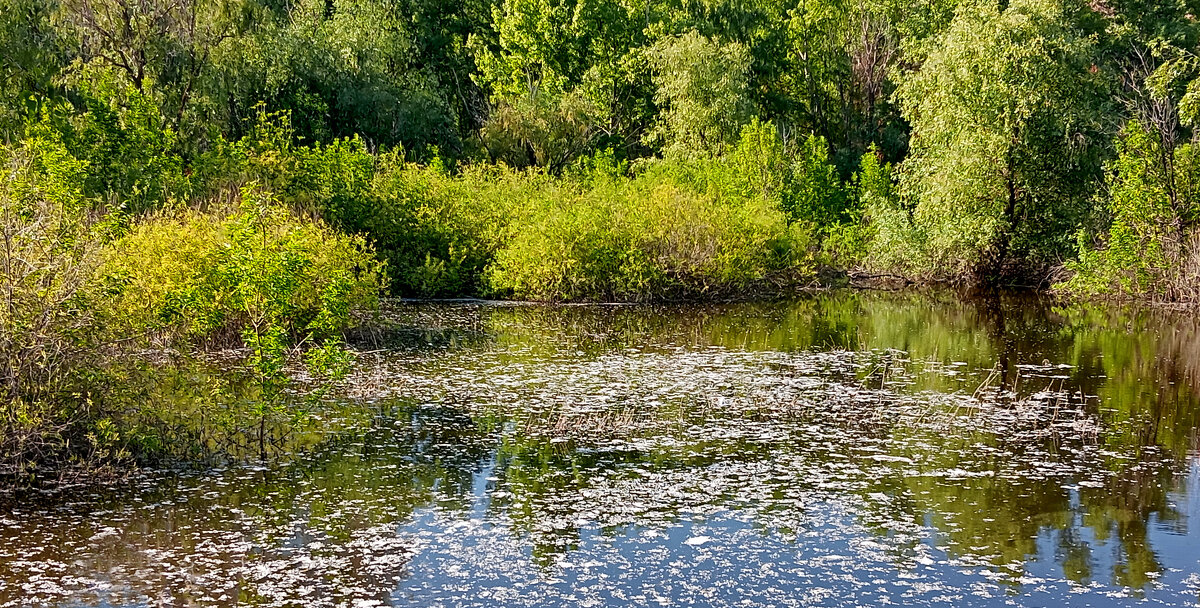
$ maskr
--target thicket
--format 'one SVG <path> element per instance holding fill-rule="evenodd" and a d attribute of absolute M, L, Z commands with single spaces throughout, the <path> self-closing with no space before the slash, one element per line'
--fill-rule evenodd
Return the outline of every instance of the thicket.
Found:
<path fill-rule="evenodd" d="M 394 272 L 391 284 L 397 293 L 436 295 L 501 293 L 500 274 L 486 272 L 521 213 L 562 225 L 620 217 L 596 247 L 638 242 L 648 260 L 658 238 L 639 234 L 634 216 L 654 217 L 659 193 L 674 187 L 687 214 L 709 214 L 715 194 L 679 181 L 680 167 L 708 164 L 747 174 L 770 172 L 779 180 L 807 161 L 795 191 L 764 193 L 791 224 L 800 222 L 816 264 L 905 275 L 920 280 L 1039 284 L 1090 268 L 1070 290 L 1180 299 L 1187 291 L 1188 234 L 1138 232 L 1162 248 L 1175 279 L 1140 279 L 1139 287 L 1122 287 L 1118 214 L 1132 204 L 1149 214 L 1158 203 L 1122 191 L 1140 161 L 1159 163 L 1171 205 L 1181 206 L 1172 175 L 1191 167 L 1161 162 L 1190 143 L 1200 95 L 1199 27 L 1189 4 L 1129 0 L 921 0 L 774 0 L 746 3 L 639 0 L 303 0 L 284 4 L 251 0 L 3 0 L 0 22 L 1 133 L 11 143 L 24 139 L 32 122 L 54 129 L 74 156 L 93 163 L 84 194 L 109 197 L 134 217 L 169 200 L 193 200 L 230 175 L 254 176 L 283 201 L 376 243 Z M 621 297 L 619 284 L 704 291 L 714 282 L 709 272 L 653 261 L 657 279 L 576 277 L 527 288 L 538 268 L 503 289 L 545 297 Z M 589 193 L 578 167 L 610 151 L 628 183 Z M 787 161 L 746 168 L 740 151 L 747 129 L 772 138 Z M 515 210 L 501 189 L 524 202 L 559 196 L 563 210 Z M 1125 146 L 1125 124 L 1142 125 L 1160 148 Z M 647 200 L 647 208 L 614 215 L 620 198 Z M 765 271 L 746 268 L 727 288 Z M 569 267 L 621 266 L 577 259 Z M 672 184 L 655 191 L 650 178 Z"/>
<path fill-rule="evenodd" d="M 812 280 L 814 269 L 833 255 L 823 249 L 821 236 L 840 226 L 855 227 L 857 194 L 843 187 L 823 139 L 812 135 L 794 149 L 787 148 L 774 126 L 755 120 L 743 127 L 726 156 L 646 160 L 632 166 L 607 149 L 578 159 L 557 176 L 538 169 L 479 164 L 449 167 L 439 159 L 429 163 L 412 162 L 399 150 L 371 153 L 362 138 L 345 138 L 326 144 L 299 145 L 287 114 L 264 114 L 250 135 L 205 155 L 205 173 L 267 185 L 286 205 L 317 215 L 341 231 L 367 239 L 388 269 L 391 289 L 396 295 L 430 297 L 465 295 L 556 300 L 640 300 L 736 293 L 744 289 L 802 284 Z"/>
<path fill-rule="evenodd" d="M 111 363 L 139 348 L 235 348 L 264 395 L 283 393 L 286 365 L 305 359 L 316 369 L 335 372 L 347 362 L 338 338 L 385 288 L 394 295 L 640 300 L 737 294 L 807 285 L 830 269 L 931 280 L 1059 285 L 1072 293 L 1194 301 L 1200 291 L 1200 236 L 1195 127 L 1200 115 L 1200 6 L 1136 0 L 775 0 L 747 3 L 640 0 L 106 0 L 0 0 L 0 155 L 3 161 L 4 301 L 0 340 L 5 401 L 3 458 L 9 471 L 45 453 L 133 453 L 128 424 L 94 389 L 122 367 Z M 261 427 L 280 412 L 256 412 Z"/>
<path fill-rule="evenodd" d="M 204 190 L 180 171 L 180 159 L 146 142 L 169 140 L 172 132 L 146 129 L 144 105 L 92 104 L 80 115 L 60 115 L 46 108 L 28 122 L 25 139 L 0 149 L 5 174 L 0 186 L 0 292 L 0 384 L 4 430 L 0 450 L 0 474 L 26 476 L 48 466 L 75 468 L 110 464 L 160 451 L 167 439 L 152 431 L 158 425 L 145 411 L 158 405 L 127 398 L 129 373 L 144 350 L 234 348 L 235 360 L 258 390 L 252 406 L 243 409 L 238 425 L 257 428 L 261 444 L 268 424 L 289 415 L 279 394 L 289 382 L 288 365 L 304 363 L 312 373 L 338 375 L 349 362 L 341 334 L 356 323 L 355 312 L 373 309 L 383 285 L 383 267 L 365 239 L 338 232 L 296 208 L 284 205 L 256 181 L 230 188 L 240 177 L 226 174 L 222 193 L 187 199 L 191 192 Z"/>
<path fill-rule="evenodd" d="M 1094 248 L 1086 231 L 1079 232 L 1079 257 L 1068 265 L 1075 275 L 1061 287 L 1067 291 L 1089 295 L 1111 294 L 1128 297 L 1160 297 L 1179 302 L 1200 302 L 1200 160 L 1192 143 L 1184 143 L 1169 149 L 1160 136 L 1136 121 L 1125 126 L 1118 143 L 1118 158 L 1108 165 L 1105 197 L 1101 200 L 1112 219 L 1101 248 Z"/>

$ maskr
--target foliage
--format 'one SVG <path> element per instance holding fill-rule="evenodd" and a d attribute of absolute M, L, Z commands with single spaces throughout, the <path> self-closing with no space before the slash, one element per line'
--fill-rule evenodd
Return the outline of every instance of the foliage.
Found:
<path fill-rule="evenodd" d="M 655 69 L 656 101 L 664 110 L 650 136 L 651 140 L 661 142 L 666 152 L 680 155 L 719 154 L 734 142 L 750 115 L 747 76 L 750 58 L 745 47 L 737 43 L 721 44 L 692 31 L 677 38 L 665 38 L 648 51 Z"/>
<path fill-rule="evenodd" d="M 78 429 L 74 428 L 77 417 L 90 406 L 87 396 L 76 394 L 70 406 L 60 409 L 57 401 L 73 390 L 72 367 L 88 363 L 90 347 L 105 340 L 99 328 L 92 327 L 93 315 L 87 297 L 89 280 L 100 259 L 101 229 L 87 212 L 80 178 L 86 166 L 66 152 L 58 141 L 32 140 L 17 148 L 4 150 L 4 178 L 0 182 L 0 219 L 3 239 L 0 245 L 0 288 L 4 295 L 4 305 L 0 307 L 0 385 L 4 431 L 0 441 L 0 466 L 7 472 L 23 469 L 26 460 L 49 459 Z"/>
<path fill-rule="evenodd" d="M 446 90 L 467 80 L 467 74 L 456 75 L 464 62 L 435 54 L 462 52 L 463 37 L 455 31 L 421 31 L 432 26 L 422 19 L 445 19 L 449 28 L 455 21 L 471 19 L 470 11 L 455 16 L 455 1 L 441 5 L 418 1 L 389 3 L 372 0 L 308 0 L 255 9 L 258 23 L 240 39 L 244 42 L 222 54 L 218 68 L 234 77 L 215 84 L 213 91 L 235 102 L 226 110 L 232 134 L 243 135 L 257 122 L 256 104 L 264 101 L 271 112 L 290 112 L 298 134 L 317 143 L 357 135 L 375 145 L 402 145 L 417 152 L 433 145 L 455 150 L 461 146 L 457 125 L 467 111 L 456 112 L 457 101 Z M 425 45 L 440 37 L 444 48 L 435 51 Z M 446 62 L 450 65 L 423 65 L 423 61 Z M 451 73 L 437 73 L 436 67 L 450 67 Z M 457 97 L 476 94 L 459 88 Z"/>
<path fill-rule="evenodd" d="M 938 276 L 1000 275 L 1013 258 L 1038 262 L 1063 252 L 1065 234 L 1086 216 L 1088 199 L 1095 181 L 1099 89 L 1089 68 L 1090 41 L 1075 15 L 1089 9 L 1070 0 L 1021 0 L 1003 9 L 989 1 L 962 4 L 948 30 L 930 41 L 932 50 L 921 69 L 906 79 L 899 92 L 903 109 L 913 126 L 912 150 L 900 173 L 903 196 L 915 202 L 913 216 L 927 241 L 918 245 L 923 269 Z"/>
<path fill-rule="evenodd" d="M 63 35 L 51 25 L 52 6 L 41 0 L 3 0 L 0 4 L 0 96 L 5 102 L 0 104 L 0 142 L 10 142 L 20 138 L 28 114 L 36 107 L 38 98 L 59 93 L 55 80 L 66 61 Z"/>
<path fill-rule="evenodd" d="M 808 223 L 791 228 L 778 199 L 742 189 L 743 181 L 729 164 L 713 160 L 653 163 L 642 167 L 638 177 L 628 178 L 612 152 L 602 152 L 585 159 L 562 177 L 503 168 L 467 167 L 454 176 L 440 168 L 415 166 L 394 154 L 381 158 L 366 195 L 346 198 L 347 207 L 323 207 L 336 226 L 371 237 L 380 256 L 388 262 L 394 293 L 422 296 L 495 295 L 542 299 L 647 299 L 688 294 L 727 293 L 770 277 L 807 276 Z"/>
<path fill-rule="evenodd" d="M 904 263 L 903 258 L 893 258 L 889 260 L 872 259 L 873 249 L 890 254 L 901 253 L 904 239 L 897 239 L 895 222 L 899 211 L 896 197 L 891 165 L 880 160 L 881 154 L 878 147 L 872 145 L 862 157 L 850 189 L 846 194 L 850 201 L 844 214 L 843 221 L 832 225 L 825 237 L 823 248 L 830 258 L 829 265 L 839 268 L 850 268 L 868 266 L 896 267 Z"/>
<path fill-rule="evenodd" d="M 636 143 L 638 130 L 647 120 L 650 93 L 646 63 L 640 52 L 647 41 L 642 3 L 623 0 L 505 0 L 491 10 L 494 33 L 473 35 L 471 42 L 478 70 L 475 81 L 491 91 L 492 111 L 482 130 L 490 157 L 517 166 L 537 165 L 556 171 L 575 158 L 601 146 L 627 147 Z M 507 142 L 531 148 L 531 156 Z"/>
<path fill-rule="evenodd" d="M 177 137 L 167 124 L 160 109 L 151 96 L 134 87 L 121 75 L 110 70 L 88 70 L 86 78 L 81 77 L 77 90 L 82 99 L 83 111 L 75 113 L 65 106 L 44 108 L 40 121 L 29 126 L 30 135 L 60 139 L 69 151 L 86 166 L 84 194 L 125 212 L 135 214 L 161 208 L 171 199 L 186 195 L 189 186 L 183 174 L 181 159 L 174 153 Z"/>
<path fill-rule="evenodd" d="M 173 332 L 188 340 L 215 345 L 244 344 L 268 366 L 267 354 L 339 340 L 343 331 L 352 325 L 351 311 L 374 307 L 383 278 L 382 268 L 362 238 L 341 235 L 320 224 L 296 218 L 265 192 L 252 185 L 243 188 L 237 210 L 229 215 L 188 211 L 156 217 L 133 228 L 108 249 L 99 277 L 115 306 L 133 327 Z"/>
<path fill-rule="evenodd" d="M 29 447 L 81 446 L 113 457 L 132 443 L 130 419 L 153 429 L 156 414 L 119 416 L 117 391 L 97 391 L 132 369 L 122 359 L 132 347 L 240 347 L 260 393 L 255 417 L 285 424 L 286 412 L 268 412 L 295 362 L 333 373 L 349 364 L 339 337 L 385 285 L 396 295 L 642 300 L 721 295 L 805 284 L 831 267 L 948 281 L 1041 282 L 1066 267 L 1068 292 L 1193 301 L 1200 297 L 1200 183 L 1195 138 L 1200 115 L 1200 26 L 1187 4 L 1066 0 L 766 0 L 762 2 L 615 0 L 0 0 L 0 139 L 3 143 L 4 303 L 0 340 L 7 405 L 4 457 L 12 468 Z M 248 410 L 227 403 L 230 420 Z"/>
<path fill-rule="evenodd" d="M 1109 195 L 1107 199 L 1112 220 L 1102 249 L 1093 249 L 1081 230 L 1079 259 L 1068 267 L 1076 273 L 1063 287 L 1067 291 L 1090 294 L 1110 294 L 1122 296 L 1156 296 L 1176 300 L 1196 301 L 1200 296 L 1200 288 L 1195 263 L 1200 257 L 1196 230 L 1200 216 L 1200 193 L 1197 181 L 1200 169 L 1193 144 L 1185 144 L 1168 151 L 1159 137 L 1136 121 L 1126 125 L 1118 144 L 1119 157 L 1109 166 L 1107 180 Z"/>
<path fill-rule="evenodd" d="M 731 196 L 717 188 L 729 170 L 711 163 L 651 166 L 632 179 L 615 178 L 603 161 L 580 183 L 559 183 L 518 211 L 507 229 L 508 239 L 501 244 L 486 272 L 488 287 L 497 294 L 543 300 L 607 299 L 636 300 L 729 293 L 753 288 L 769 280 L 788 282 L 809 277 L 809 233 L 799 224 L 789 226 L 786 216 L 774 202 L 754 193 Z"/>
<path fill-rule="evenodd" d="M 140 224 L 106 250 L 95 281 L 103 292 L 109 324 L 131 334 L 139 332 L 152 336 L 161 344 L 188 344 L 244 347 L 247 371 L 258 389 L 248 407 L 230 409 L 256 422 L 260 453 L 265 450 L 266 428 L 290 420 L 300 412 L 286 408 L 282 392 L 290 383 L 289 365 L 301 359 L 313 374 L 337 377 L 347 372 L 350 357 L 342 347 L 342 333 L 356 323 L 353 312 L 375 308 L 383 280 L 382 268 L 362 239 L 338 234 L 320 224 L 295 217 L 269 195 L 252 185 L 243 189 L 238 209 L 229 215 L 190 211 L 160 216 Z M 245 424 L 247 420 L 234 416 L 233 424 Z"/>
<path fill-rule="evenodd" d="M 880 162 L 874 150 L 870 150 L 863 156 L 856 178 L 857 193 L 866 231 L 866 265 L 875 269 L 890 270 L 914 274 L 920 272 L 919 262 L 922 256 L 921 247 L 926 240 L 920 229 L 915 223 L 912 206 L 905 203 L 898 194 L 893 174 L 895 169 L 889 164 Z"/>
<path fill-rule="evenodd" d="M 546 102 L 520 100 L 496 106 L 480 133 L 481 140 L 491 159 L 517 168 L 541 167 L 553 172 L 558 172 L 589 149 L 599 138 L 601 131 L 595 126 L 597 109 L 578 95 L 567 95 L 551 106 Z"/>
<path fill-rule="evenodd" d="M 773 202 L 787 214 L 789 222 L 804 222 L 814 227 L 828 226 L 847 219 L 850 211 L 845 189 L 829 156 L 829 146 L 823 137 L 812 134 L 802 140 L 798 147 L 790 149 L 781 138 L 775 126 L 755 118 L 741 130 L 737 146 L 720 165 L 726 165 L 736 178 L 735 188 L 749 190 Z"/>
<path fill-rule="evenodd" d="M 372 183 L 372 195 L 344 216 L 343 226 L 371 237 L 380 255 L 389 264 L 393 292 L 405 295 L 429 296 L 478 295 L 486 291 L 481 277 L 503 237 L 513 207 L 528 197 L 539 196 L 539 187 L 549 180 L 537 174 L 479 167 L 467 169 L 457 178 L 436 167 L 427 168 L 408 163 L 394 155 L 384 159 Z"/>

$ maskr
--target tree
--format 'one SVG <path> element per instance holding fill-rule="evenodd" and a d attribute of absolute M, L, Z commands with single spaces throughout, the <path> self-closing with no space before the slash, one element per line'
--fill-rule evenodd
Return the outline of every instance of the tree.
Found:
<path fill-rule="evenodd" d="M 455 80 L 464 61 L 453 59 L 464 42 L 448 32 L 443 42 L 451 47 L 433 54 L 423 36 L 432 35 L 435 26 L 417 19 L 438 19 L 438 15 L 410 14 L 406 4 L 372 0 L 298 0 L 283 8 L 266 12 L 230 52 L 222 55 L 219 68 L 222 75 L 219 98 L 225 101 L 230 137 L 241 137 L 254 128 L 259 112 L 256 105 L 262 101 L 269 112 L 290 111 L 298 138 L 326 143 L 335 139 L 359 135 L 373 147 L 400 145 L 420 156 L 435 147 L 454 153 L 460 150 L 458 115 L 465 115 L 475 93 L 461 86 L 465 76 Z"/>
<path fill-rule="evenodd" d="M 931 39 L 926 62 L 904 80 L 899 91 L 903 112 L 912 125 L 911 155 L 901 166 L 902 191 L 916 206 L 913 219 L 927 236 L 927 268 L 936 273 L 996 280 L 1010 262 L 1024 257 L 1045 263 L 1071 245 L 1064 237 L 1089 211 L 1105 140 L 1100 125 L 1102 106 L 1106 98 L 1101 78 L 1092 70 L 1090 33 L 1079 30 L 1080 14 L 1091 9 L 1073 0 L 1016 0 L 1002 10 L 995 1 L 963 3 L 946 32 Z"/>
<path fill-rule="evenodd" d="M 48 3 L 38 0 L 0 0 L 0 98 L 8 102 L 0 105 L 0 141 L 13 139 L 19 135 L 29 109 L 26 102 L 32 97 L 47 97 L 60 91 L 54 80 L 69 59 L 63 39 L 50 23 L 51 9 Z"/>
<path fill-rule="evenodd" d="M 492 111 L 483 129 L 484 143 L 493 158 L 521 165 L 541 165 L 556 171 L 579 155 L 604 147 L 627 151 L 636 145 L 648 119 L 650 98 L 646 65 L 639 51 L 646 41 L 644 22 L 645 6 L 628 0 L 507 0 L 493 10 L 495 41 L 478 34 L 470 42 L 478 64 L 477 83 L 490 91 Z"/>
<path fill-rule="evenodd" d="M 654 68 L 655 98 L 661 109 L 658 121 L 650 136 L 653 141 L 660 142 L 665 151 L 679 155 L 719 154 L 736 141 L 742 126 L 749 120 L 752 110 L 750 103 L 747 76 L 751 62 L 746 47 L 738 43 L 720 44 L 693 31 L 678 37 L 664 38 L 648 50 Z"/>
<path fill-rule="evenodd" d="M 64 32 L 78 39 L 80 44 L 78 60 L 83 65 L 93 64 L 119 71 L 143 94 L 153 95 L 176 131 L 204 123 L 206 117 L 188 117 L 205 85 L 214 56 L 233 39 L 245 24 L 242 0 L 64 0 L 58 10 L 57 21 Z M 82 70 L 84 77 L 96 70 Z"/>
<path fill-rule="evenodd" d="M 1102 249 L 1094 250 L 1082 235 L 1079 259 L 1068 266 L 1076 273 L 1064 287 L 1071 292 L 1161 297 L 1177 301 L 1195 301 L 1200 295 L 1200 266 L 1200 241 L 1196 231 L 1200 221 L 1200 159 L 1194 143 L 1185 143 L 1167 152 L 1159 132 L 1132 120 L 1125 127 L 1117 140 L 1118 157 L 1108 165 L 1105 202 L 1111 219 Z"/>

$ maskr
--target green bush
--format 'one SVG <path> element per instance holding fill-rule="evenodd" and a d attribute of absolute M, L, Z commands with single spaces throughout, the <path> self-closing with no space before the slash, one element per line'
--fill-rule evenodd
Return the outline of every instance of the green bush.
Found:
<path fill-rule="evenodd" d="M 1109 196 L 1101 201 L 1109 210 L 1112 220 L 1102 247 L 1094 248 L 1085 230 L 1078 233 L 1079 258 L 1067 265 L 1073 276 L 1059 287 L 1064 291 L 1080 294 L 1163 298 L 1171 300 L 1195 300 L 1200 298 L 1200 284 L 1195 269 L 1200 259 L 1200 234 L 1196 231 L 1200 216 L 1200 194 L 1196 176 L 1200 174 L 1200 159 L 1193 144 L 1183 144 L 1172 150 L 1165 148 L 1159 136 L 1136 121 L 1127 124 L 1117 143 L 1118 157 L 1108 168 L 1107 183 Z"/>
<path fill-rule="evenodd" d="M 189 211 L 159 215 L 142 222 L 108 248 L 97 276 L 111 325 L 123 327 L 126 334 L 146 333 L 161 343 L 244 348 L 246 368 L 257 390 L 248 404 L 223 404 L 234 426 L 256 422 L 259 452 L 265 456 L 265 440 L 271 426 L 288 425 L 299 413 L 287 407 L 281 393 L 291 380 L 286 368 L 302 358 L 311 373 L 337 377 L 348 370 L 349 356 L 342 346 L 342 333 L 355 323 L 354 311 L 374 308 L 384 283 L 383 267 L 363 238 L 336 233 L 324 224 L 299 217 L 252 184 L 242 190 L 238 208 L 231 213 Z M 135 413 L 130 418 L 140 427 L 154 428 L 157 423 Z"/>
<path fill-rule="evenodd" d="M 468 165 L 451 172 L 438 160 L 423 166 L 408 162 L 400 150 L 371 154 L 357 137 L 309 147 L 296 144 L 287 114 L 262 114 L 253 133 L 206 156 L 195 180 L 212 197 L 248 181 L 259 181 L 294 211 L 322 216 L 335 229 L 366 238 L 389 269 L 391 293 L 404 296 L 436 297 L 469 295 L 555 299 L 640 299 L 731 291 L 765 279 L 808 275 L 825 223 L 837 224 L 827 232 L 840 248 L 858 247 L 857 216 L 830 163 L 825 140 L 811 136 L 796 153 L 786 151 L 773 125 L 755 120 L 747 126 L 735 151 L 725 158 L 678 158 L 640 163 L 634 174 L 608 150 L 580 159 L 557 178 L 542 170 L 514 170 L 501 165 Z"/>
<path fill-rule="evenodd" d="M 540 173 L 508 170 L 502 167 L 467 167 L 458 176 L 451 176 L 440 164 L 424 167 L 405 162 L 398 153 L 382 157 L 371 187 L 371 196 L 361 200 L 360 206 L 345 213 L 338 223 L 346 229 L 366 235 L 374 242 L 380 256 L 388 263 L 392 278 L 392 291 L 397 294 L 427 297 L 482 294 L 485 290 L 481 277 L 502 240 L 515 208 L 528 199 L 538 196 L 538 191 L 553 181 Z"/>
<path fill-rule="evenodd" d="M 536 186 L 522 174 L 502 169 L 468 168 L 453 178 L 437 159 L 427 167 L 408 162 L 400 149 L 371 155 L 362 139 L 355 137 L 309 146 L 297 145 L 288 113 L 261 113 L 253 130 L 241 140 L 220 146 L 204 156 L 197 171 L 197 181 L 209 197 L 221 198 L 246 183 L 259 182 L 294 212 L 322 217 L 333 229 L 364 237 L 388 267 L 392 294 L 429 297 L 482 293 L 480 275 L 495 248 L 498 227 L 506 216 L 499 208 Z"/>
<path fill-rule="evenodd" d="M 182 160 L 176 153 L 176 134 L 169 128 L 153 98 L 139 90 L 112 71 L 86 65 L 76 77 L 79 108 L 67 103 L 53 103 L 43 106 L 36 120 L 27 125 L 26 138 L 59 142 L 80 164 L 82 180 L 81 194 L 109 208 L 127 214 L 138 214 L 161 208 L 172 199 L 186 198 L 190 187 L 182 168 Z"/>
<path fill-rule="evenodd" d="M 583 183 L 559 183 L 524 208 L 513 220 L 507 231 L 509 238 L 500 247 L 486 274 L 488 287 L 496 294 L 543 300 L 641 300 L 688 295 L 711 295 L 749 288 L 765 280 L 807 274 L 808 234 L 801 226 L 789 226 L 782 211 L 769 200 L 755 195 L 729 201 L 700 192 L 674 179 L 671 166 L 651 170 L 631 179 L 595 177 Z"/>
<path fill-rule="evenodd" d="M 0 287 L 5 303 L 0 308 L 0 419 L 0 473 L 22 472 L 28 461 L 52 460 L 73 438 L 77 447 L 87 444 L 82 441 L 92 402 L 74 381 L 74 371 L 94 364 L 94 349 L 108 338 L 104 326 L 97 326 L 88 299 L 89 282 L 99 262 L 104 231 L 83 195 L 86 165 L 74 157 L 57 140 L 33 139 L 14 149 L 0 149 L 5 176 L 0 182 Z"/>
<path fill-rule="evenodd" d="M 321 223 L 296 217 L 265 192 L 250 185 L 243 190 L 239 207 L 232 213 L 186 211 L 159 215 L 141 223 L 107 249 L 99 279 L 117 312 L 134 331 L 142 328 L 180 336 L 196 344 L 224 346 L 244 344 L 256 353 L 334 341 L 352 324 L 351 311 L 375 307 L 384 271 L 363 238 L 338 234 Z"/>
<path fill-rule="evenodd" d="M 925 236 L 914 221 L 912 206 L 905 203 L 898 194 L 893 179 L 893 166 L 880 162 L 873 147 L 862 158 L 859 171 L 856 175 L 856 188 L 866 232 L 866 254 L 863 265 L 875 270 L 897 271 L 906 274 L 914 275 L 923 272 L 919 262 L 927 257 L 924 249 L 926 242 Z"/>

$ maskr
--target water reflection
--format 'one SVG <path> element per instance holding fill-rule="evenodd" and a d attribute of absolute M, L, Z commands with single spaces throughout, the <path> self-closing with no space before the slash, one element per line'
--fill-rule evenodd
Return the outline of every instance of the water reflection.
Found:
<path fill-rule="evenodd" d="M 379 337 L 343 391 L 350 415 L 286 461 L 197 472 L 153 471 L 132 487 L 14 496 L 0 514 L 0 605 L 581 605 L 857 605 L 1156 604 L 1194 607 L 1200 599 L 1200 460 L 1200 328 L 1189 314 L 1097 306 L 1057 307 L 1050 301 L 1018 297 L 966 300 L 950 294 L 834 294 L 785 303 L 649 307 L 548 307 L 471 304 L 399 306 L 389 313 L 399 329 Z"/>

